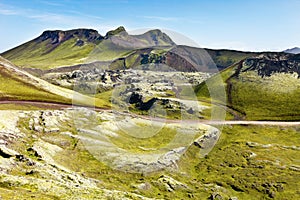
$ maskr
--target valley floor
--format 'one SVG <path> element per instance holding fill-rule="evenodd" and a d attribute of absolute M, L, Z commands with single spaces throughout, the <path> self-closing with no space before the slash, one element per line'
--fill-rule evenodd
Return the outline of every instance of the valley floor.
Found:
<path fill-rule="evenodd" d="M 183 122 L 179 120 L 165 120 L 142 117 L 136 115 L 115 113 L 110 110 L 94 110 L 86 108 L 78 108 L 60 104 L 49 104 L 47 109 L 45 103 L 35 103 L 36 110 L 29 107 L 25 110 L 0 110 L 0 127 L 1 131 L 0 146 L 0 196 L 4 199 L 145 199 L 149 198 L 160 199 L 221 199 L 296 199 L 300 197 L 299 185 L 300 165 L 299 155 L 300 147 L 299 122 L 228 121 L 218 122 L 204 120 Z M 32 102 L 5 102 L 25 106 Z"/>

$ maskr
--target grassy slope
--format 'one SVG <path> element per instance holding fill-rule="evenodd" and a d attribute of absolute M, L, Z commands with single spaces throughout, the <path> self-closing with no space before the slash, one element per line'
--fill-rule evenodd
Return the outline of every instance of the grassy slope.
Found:
<path fill-rule="evenodd" d="M 300 80 L 290 75 L 280 74 L 266 78 L 262 78 L 255 74 L 255 72 L 245 73 L 240 74 L 239 78 L 231 77 L 234 73 L 237 65 L 235 65 L 220 72 L 220 74 L 224 81 L 223 83 L 216 77 L 211 78 L 205 82 L 195 87 L 195 91 L 199 100 L 210 100 L 211 97 L 209 88 L 216 93 L 225 86 L 227 93 L 227 102 L 220 101 L 221 97 L 215 96 L 216 97 L 212 100 L 229 106 L 238 111 L 249 120 L 300 120 L 300 110 L 299 106 L 300 100 Z M 229 91 L 229 84 L 231 85 Z"/>
<path fill-rule="evenodd" d="M 15 77 L 6 70 L 2 68 L 0 68 L 0 99 L 24 100 L 46 101 L 57 102 L 67 103 L 71 103 L 72 101 L 71 100 L 55 94 L 49 92 L 36 87 L 32 84 L 27 83 Z"/>
<path fill-rule="evenodd" d="M 196 93 L 198 99 L 201 100 L 211 100 L 212 94 L 214 95 L 214 99 L 211 101 L 215 101 L 220 103 L 226 105 L 227 101 L 224 101 L 224 97 L 218 95 L 219 91 L 226 90 L 227 86 L 226 80 L 231 76 L 234 74 L 237 65 L 234 65 L 230 67 L 213 76 L 204 82 L 195 87 L 195 95 Z"/>
<path fill-rule="evenodd" d="M 68 89 L 62 88 L 51 84 L 19 69 L 8 61 L 0 57 L 0 95 L 1 99 L 24 100 L 42 101 L 49 102 L 59 102 L 64 103 L 86 105 L 90 106 L 103 107 L 109 107 L 109 102 L 101 99 L 87 96 Z"/>
<path fill-rule="evenodd" d="M 32 40 L 15 48 L 3 53 L 2 56 L 9 60 L 10 60 L 20 67 L 26 67 L 42 69 L 46 69 L 57 68 L 63 66 L 68 66 L 90 62 L 97 60 L 106 61 L 113 60 L 127 55 L 133 50 L 133 46 L 127 48 L 114 44 L 110 39 L 104 40 L 98 44 L 89 42 L 84 39 L 85 44 L 82 46 L 76 46 L 77 38 L 75 37 L 63 42 L 56 47 L 51 43 L 50 39 L 38 43 L 36 40 Z M 226 50 L 217 50 L 205 49 L 220 69 L 223 69 L 246 57 L 253 56 L 255 53 Z M 140 42 L 144 42 L 150 46 L 151 42 L 153 43 L 152 39 L 147 36 L 139 37 Z M 130 66 L 139 55 L 139 53 L 127 61 L 126 65 Z M 162 41 L 159 36 L 160 45 L 169 44 Z M 195 47 L 194 55 L 198 55 L 201 50 L 197 51 Z"/>
<path fill-rule="evenodd" d="M 228 126 L 223 129 L 222 134 L 217 144 L 209 155 L 198 162 L 193 161 L 196 165 L 193 171 L 195 179 L 207 184 L 213 183 L 217 185 L 225 188 L 240 199 L 264 199 L 268 199 L 271 193 L 275 194 L 276 199 L 294 199 L 300 196 L 299 191 L 299 171 L 294 171 L 288 168 L 293 165 L 300 165 L 299 161 L 298 150 L 287 149 L 278 146 L 294 146 L 299 139 L 299 129 L 295 128 L 286 128 L 259 126 Z M 246 142 L 256 142 L 262 145 L 272 144 L 274 147 L 249 147 Z M 253 153 L 257 155 L 253 157 L 249 157 Z M 190 157 L 187 157 L 187 162 L 190 162 Z M 224 195 L 229 194 L 226 191 Z"/>
<path fill-rule="evenodd" d="M 87 57 L 93 49 L 95 45 L 91 43 L 88 43 L 82 46 L 75 46 L 76 38 L 74 38 L 64 42 L 52 51 L 47 53 L 48 50 L 47 45 L 48 41 L 44 41 L 40 43 L 36 43 L 35 41 L 31 41 L 12 50 L 4 53 L 2 56 L 12 61 L 17 65 L 23 67 L 27 67 L 43 69 L 48 69 L 55 68 L 61 66 L 80 64 L 84 62 L 83 58 Z"/>
<path fill-rule="evenodd" d="M 132 50 L 124 48 L 114 44 L 109 40 L 104 40 L 98 45 L 88 42 L 82 46 L 75 46 L 76 38 L 74 38 L 64 42 L 52 51 L 48 52 L 47 45 L 47 41 L 42 42 L 38 44 L 34 41 L 31 41 L 12 50 L 4 53 L 2 56 L 10 60 L 15 64 L 21 67 L 26 67 L 42 69 L 49 69 L 56 68 L 64 66 L 69 66 L 96 61 L 108 61 L 113 60 L 117 58 L 122 57 L 127 54 Z"/>
<path fill-rule="evenodd" d="M 219 50 L 205 49 L 207 52 L 211 57 L 219 69 L 224 69 L 248 57 L 251 57 L 256 55 L 259 53 L 248 52 L 244 52 L 232 50 Z"/>
<path fill-rule="evenodd" d="M 258 120 L 300 120 L 300 80 L 291 76 L 286 74 L 282 74 L 269 77 L 262 78 L 254 73 L 244 73 L 239 79 L 235 78 L 229 79 L 232 86 L 230 94 L 231 101 L 232 106 L 238 110 L 246 114 L 247 119 Z"/>

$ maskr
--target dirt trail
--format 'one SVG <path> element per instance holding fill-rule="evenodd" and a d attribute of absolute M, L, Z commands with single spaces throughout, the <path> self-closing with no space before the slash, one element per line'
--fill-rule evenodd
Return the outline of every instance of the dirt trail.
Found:
<path fill-rule="evenodd" d="M 125 113 L 125 115 L 129 115 L 133 117 L 139 117 L 144 119 L 163 122 L 172 123 L 202 123 L 212 125 L 266 125 L 287 126 L 300 126 L 300 121 L 257 121 L 237 120 L 226 120 L 222 121 L 206 120 L 194 120 L 182 119 L 184 120 L 176 119 L 167 119 L 156 117 L 154 118 L 149 116 L 143 115 L 144 116 L 129 113 Z M 0 104 L 11 104 L 26 105 L 30 105 L 47 108 L 64 109 L 64 108 L 81 107 L 93 109 L 96 111 L 115 111 L 108 108 L 96 108 L 87 106 L 83 106 L 73 105 L 62 103 L 46 102 L 18 100 L 6 100 L 4 101 L 0 101 Z"/>

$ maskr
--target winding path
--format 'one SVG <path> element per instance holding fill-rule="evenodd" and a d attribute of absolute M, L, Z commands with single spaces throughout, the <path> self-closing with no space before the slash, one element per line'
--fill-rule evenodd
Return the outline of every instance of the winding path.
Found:
<path fill-rule="evenodd" d="M 125 115 L 130 115 L 134 117 L 139 117 L 144 119 L 163 122 L 174 123 L 202 123 L 212 125 L 262 125 L 289 126 L 300 126 L 300 121 L 257 121 L 237 120 L 225 120 L 227 121 L 219 120 L 221 121 L 215 120 L 191 120 L 187 119 L 183 120 L 175 119 L 167 119 L 156 117 L 152 117 L 144 115 L 138 115 L 129 113 L 125 113 Z M 51 108 L 59 109 L 70 108 L 78 107 L 91 108 L 97 111 L 109 111 L 113 112 L 113 110 L 109 108 L 97 108 L 86 106 L 82 106 L 72 105 L 64 103 L 46 102 L 37 101 L 23 100 L 6 100 L 4 101 L 0 101 L 0 104 L 10 104 L 27 105 L 31 105 L 40 107 Z"/>

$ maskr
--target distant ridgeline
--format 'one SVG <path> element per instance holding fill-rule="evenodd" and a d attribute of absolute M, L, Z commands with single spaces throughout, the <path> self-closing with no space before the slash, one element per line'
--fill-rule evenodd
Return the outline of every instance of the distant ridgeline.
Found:
<path fill-rule="evenodd" d="M 63 67 L 96 62 L 109 62 L 112 69 L 119 69 L 130 68 L 142 65 L 153 64 L 166 64 L 175 70 L 184 71 L 216 71 L 216 67 L 219 69 L 224 69 L 241 60 L 251 56 L 257 55 L 257 53 L 235 51 L 231 50 L 220 50 L 204 49 L 179 45 L 176 45 L 168 35 L 157 29 L 149 31 L 139 35 L 131 35 L 126 32 L 125 28 L 121 26 L 114 30 L 107 32 L 105 36 L 100 35 L 96 30 L 88 29 L 77 29 L 65 31 L 57 30 L 49 31 L 45 31 L 38 37 L 32 40 L 1 54 L 5 58 L 17 65 L 24 68 L 32 68 L 46 70 Z"/>

